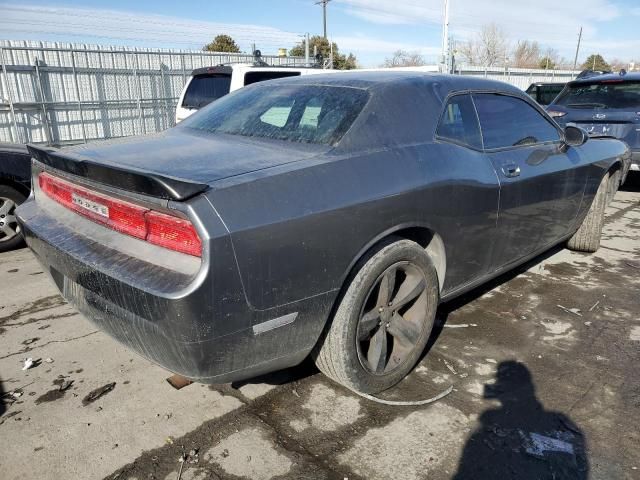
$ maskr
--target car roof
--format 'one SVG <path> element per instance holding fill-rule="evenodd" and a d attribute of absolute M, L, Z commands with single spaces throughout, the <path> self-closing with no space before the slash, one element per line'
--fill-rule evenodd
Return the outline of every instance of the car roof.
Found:
<path fill-rule="evenodd" d="M 295 65 L 258 65 L 247 63 L 240 63 L 236 64 L 232 64 L 212 66 L 199 68 L 192 71 L 191 76 L 205 75 L 210 74 L 232 74 L 233 70 L 243 70 L 266 71 L 289 71 L 318 70 L 318 68 L 309 66 L 310 67 Z"/>
<path fill-rule="evenodd" d="M 373 71 L 360 71 L 356 70 L 335 72 L 334 73 L 300 77 L 292 77 L 271 81 L 270 84 L 295 84 L 340 86 L 358 88 L 369 90 L 389 88 L 393 88 L 394 84 L 412 84 L 418 86 L 437 85 L 441 91 L 447 91 L 454 92 L 468 90 L 500 91 L 517 94 L 522 97 L 523 93 L 519 88 L 503 82 L 476 77 L 435 73 L 415 71 L 394 71 L 388 69 Z"/>
<path fill-rule="evenodd" d="M 449 95 L 473 91 L 508 94 L 518 97 L 536 107 L 530 97 L 517 87 L 501 82 L 477 77 L 408 71 L 395 71 L 389 69 L 385 71 L 350 71 L 292 77 L 253 84 L 241 90 L 307 86 L 352 88 L 365 91 L 370 95 L 368 100 L 352 125 L 342 138 L 336 148 L 344 152 L 407 145 L 424 142 L 426 138 L 432 138 L 447 99 Z"/>
<path fill-rule="evenodd" d="M 609 81 L 640 81 L 640 72 L 627 72 L 626 74 L 614 73 L 609 73 L 593 75 L 582 78 L 576 79 L 569 83 L 573 85 L 575 84 L 588 83 L 592 84 L 595 83 Z"/>

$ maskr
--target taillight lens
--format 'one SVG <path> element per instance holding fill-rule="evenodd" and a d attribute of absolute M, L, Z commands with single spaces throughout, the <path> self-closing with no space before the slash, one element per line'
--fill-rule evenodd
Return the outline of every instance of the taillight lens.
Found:
<path fill-rule="evenodd" d="M 153 211 L 148 211 L 145 216 L 147 221 L 147 235 L 146 240 L 151 243 L 173 250 L 195 256 L 201 256 L 201 242 L 194 227 L 190 221 Z"/>
<path fill-rule="evenodd" d="M 548 110 L 547 112 L 550 116 L 554 118 L 558 117 L 562 117 L 568 114 L 566 113 L 568 112 L 564 112 L 552 110 Z"/>
<path fill-rule="evenodd" d="M 149 242 L 165 248 L 195 256 L 201 256 L 201 241 L 192 223 L 187 220 L 148 209 L 132 203 L 94 192 L 44 172 L 38 175 L 39 188 L 49 197 L 68 208 L 98 223 L 120 232 Z"/>

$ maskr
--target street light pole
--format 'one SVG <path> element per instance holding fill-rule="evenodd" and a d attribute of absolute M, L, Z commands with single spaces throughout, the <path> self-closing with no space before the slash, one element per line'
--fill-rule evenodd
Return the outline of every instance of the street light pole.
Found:
<path fill-rule="evenodd" d="M 446 69 L 448 70 L 448 58 L 449 26 L 449 0 L 444 0 L 444 15 L 443 20 L 442 43 L 442 56 L 443 70 Z"/>
<path fill-rule="evenodd" d="M 326 40 L 327 38 L 327 4 L 332 0 L 319 0 L 314 4 L 318 5 L 322 5 L 323 9 L 323 35 Z"/>

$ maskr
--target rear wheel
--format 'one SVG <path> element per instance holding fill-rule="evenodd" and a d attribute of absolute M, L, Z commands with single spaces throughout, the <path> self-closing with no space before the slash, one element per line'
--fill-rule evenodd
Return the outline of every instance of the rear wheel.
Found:
<path fill-rule="evenodd" d="M 22 245 L 22 236 L 15 215 L 15 208 L 25 200 L 26 196 L 12 187 L 5 185 L 0 185 L 0 252 L 8 251 Z"/>
<path fill-rule="evenodd" d="M 359 266 L 340 302 L 332 321 L 313 353 L 318 368 L 330 378 L 352 389 L 366 393 L 375 393 L 391 387 L 404 378 L 415 365 L 424 349 L 432 329 L 439 298 L 437 273 L 425 250 L 414 242 L 402 239 L 395 239 L 380 245 Z"/>
<path fill-rule="evenodd" d="M 588 212 L 580 227 L 570 239 L 567 244 L 568 248 L 572 250 L 592 253 L 598 250 L 600 245 L 601 233 L 604 222 L 604 214 L 605 208 L 610 197 L 610 191 L 609 174 L 607 173 L 602 179 L 598 189 Z"/>

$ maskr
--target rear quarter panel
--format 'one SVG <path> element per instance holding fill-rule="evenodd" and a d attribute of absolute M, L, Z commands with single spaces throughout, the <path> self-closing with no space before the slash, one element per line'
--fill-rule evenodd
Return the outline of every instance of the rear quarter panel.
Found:
<path fill-rule="evenodd" d="M 361 255 L 377 241 L 396 230 L 418 226 L 428 228 L 442 236 L 448 256 L 457 260 L 448 263 L 445 290 L 482 273 L 487 269 L 498 204 L 497 178 L 491 164 L 481 155 L 458 146 L 435 143 L 369 152 L 356 155 L 309 161 L 303 166 L 279 168 L 280 172 L 258 173 L 237 183 L 219 182 L 207 195 L 229 230 L 248 302 L 252 308 L 262 310 L 328 292 L 337 294 L 350 270 Z"/>

